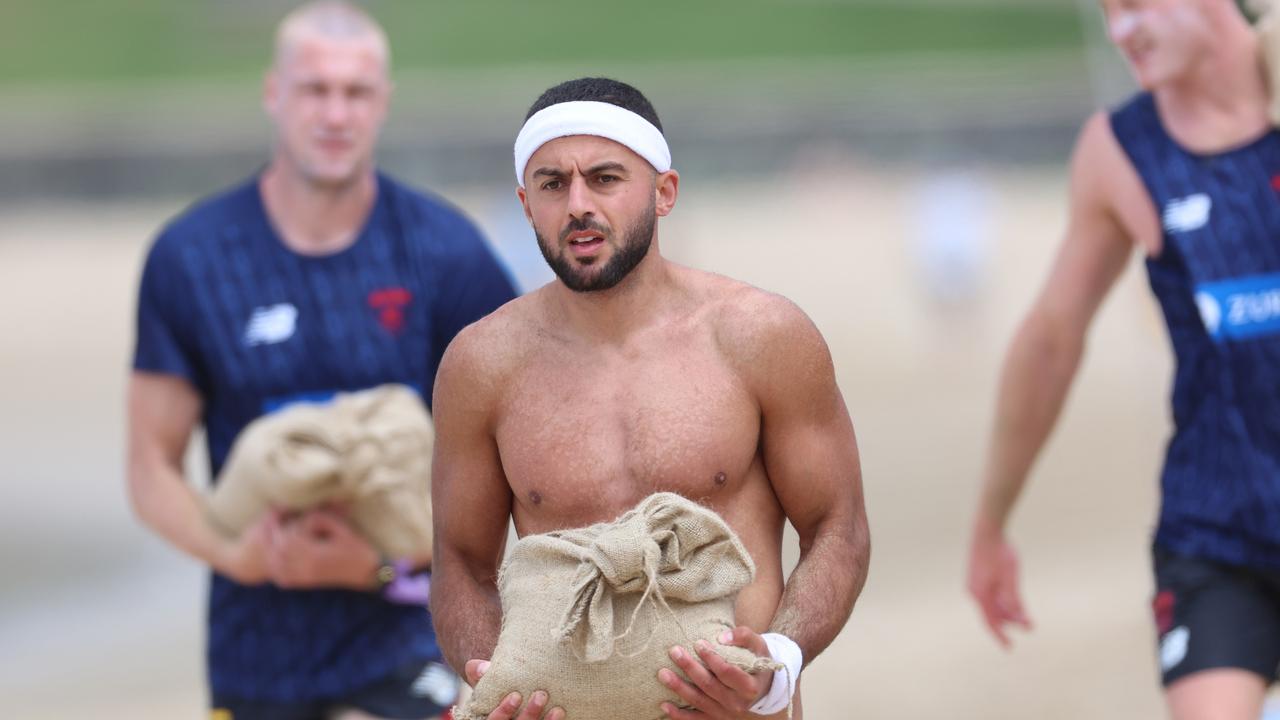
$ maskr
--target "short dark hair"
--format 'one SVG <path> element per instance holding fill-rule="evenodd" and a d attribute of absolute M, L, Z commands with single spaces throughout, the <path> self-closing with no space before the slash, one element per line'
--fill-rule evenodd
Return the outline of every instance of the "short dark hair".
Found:
<path fill-rule="evenodd" d="M 553 105 L 574 101 L 592 101 L 609 103 L 623 108 L 639 115 L 652 124 L 661 132 L 663 128 L 654 108 L 646 97 L 636 88 L 625 83 L 607 78 L 589 77 L 563 82 L 543 92 L 530 108 L 525 118 L 526 121 L 539 111 Z"/>

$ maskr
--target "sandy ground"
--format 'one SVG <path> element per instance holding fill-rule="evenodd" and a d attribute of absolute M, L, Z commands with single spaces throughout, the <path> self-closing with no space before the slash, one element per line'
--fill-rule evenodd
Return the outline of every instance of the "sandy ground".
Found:
<path fill-rule="evenodd" d="M 662 247 L 669 256 L 786 294 L 809 312 L 828 340 L 859 435 L 874 544 L 871 578 L 846 630 L 805 673 L 807 718 L 1128 719 L 1162 717 L 1147 604 L 1151 586 L 1146 547 L 1155 512 L 1157 471 L 1168 424 L 1166 389 L 1170 368 L 1163 331 L 1136 261 L 1102 311 L 1082 375 L 1012 528 L 1023 553 L 1027 601 L 1037 628 L 1007 654 L 986 636 L 962 588 L 965 543 L 1002 349 L 1043 274 L 1062 225 L 1064 188 L 1059 173 L 980 170 L 954 175 L 799 162 L 795 171 L 762 182 L 713 185 L 685 177 L 680 207 L 662 226 Z M 186 201 L 127 206 L 34 206 L 0 211 L 0 494 L 0 694 L 6 718 L 203 718 L 201 656 L 204 577 L 200 569 L 141 530 L 129 514 L 122 478 L 123 391 L 130 346 L 134 286 L 145 244 L 157 225 Z M 526 283 L 543 273 L 507 189 L 451 194 L 479 218 Z"/>

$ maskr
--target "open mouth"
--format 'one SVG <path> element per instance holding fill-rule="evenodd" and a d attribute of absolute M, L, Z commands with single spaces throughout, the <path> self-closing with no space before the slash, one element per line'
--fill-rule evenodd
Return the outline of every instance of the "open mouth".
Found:
<path fill-rule="evenodd" d="M 577 232 L 569 235 L 567 239 L 571 249 L 577 254 L 581 255 L 591 253 L 604 244 L 604 237 L 598 233 L 590 232 Z"/>
<path fill-rule="evenodd" d="M 1138 65 L 1143 63 L 1152 52 L 1153 47 L 1150 41 L 1142 39 L 1136 39 L 1125 44 L 1124 49 L 1125 53 L 1132 64 Z"/>

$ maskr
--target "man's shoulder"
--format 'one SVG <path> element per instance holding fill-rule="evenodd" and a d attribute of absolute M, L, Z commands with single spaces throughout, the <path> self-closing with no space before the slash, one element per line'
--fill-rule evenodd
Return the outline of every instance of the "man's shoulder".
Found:
<path fill-rule="evenodd" d="M 752 356 L 777 344 L 794 341 L 817 335 L 816 329 L 807 314 L 794 302 L 786 297 L 728 277 L 700 271 L 693 271 L 697 282 L 704 288 L 709 318 L 720 346 L 731 354 L 742 354 Z"/>
<path fill-rule="evenodd" d="M 815 324 L 797 304 L 785 296 L 758 288 L 746 283 L 717 276 L 710 276 L 705 280 L 709 295 L 707 321 L 711 328 L 715 344 L 725 361 L 756 397 L 763 402 L 768 398 L 775 400 L 780 396 L 810 393 L 833 375 L 834 369 L 829 347 Z"/>
<path fill-rule="evenodd" d="M 1127 190 L 1130 183 L 1140 182 L 1134 165 L 1115 130 L 1116 116 L 1106 111 L 1097 111 L 1084 122 L 1078 137 L 1071 161 L 1070 176 L 1071 194 L 1074 199 L 1073 206 L 1077 211 L 1100 212 L 1110 212 L 1122 190 Z"/>
<path fill-rule="evenodd" d="M 199 258 L 191 261 L 198 265 L 224 257 L 219 247 L 223 238 L 245 234 L 245 225 L 252 223 L 256 196 L 256 177 L 199 199 L 165 223 L 154 236 L 147 257 L 147 266 L 170 267 L 182 262 L 181 257 L 193 253 Z"/>
<path fill-rule="evenodd" d="M 831 376 L 833 369 L 829 348 L 817 327 L 800 307 L 785 296 L 758 288 L 746 283 L 711 275 L 704 281 L 708 291 L 707 318 L 716 346 L 727 364 L 761 402 L 784 395 L 809 392 L 810 385 Z"/>
<path fill-rule="evenodd" d="M 753 333 L 808 322 L 808 318 L 796 304 L 785 296 L 757 287 L 745 282 L 712 273 L 700 272 L 702 285 L 706 290 L 711 317 L 717 326 L 727 331 Z"/>
<path fill-rule="evenodd" d="M 1159 116 L 1154 96 L 1150 92 L 1140 91 L 1111 107 L 1094 111 L 1083 123 L 1078 134 L 1074 156 L 1077 161 L 1094 162 L 1123 160 L 1135 144 L 1144 144 L 1167 137 Z"/>
<path fill-rule="evenodd" d="M 449 344 L 441 367 L 473 379 L 487 378 L 496 381 L 506 377 L 519 366 L 538 331 L 534 324 L 535 292 L 510 300 L 491 313 L 463 328 Z"/>
<path fill-rule="evenodd" d="M 1102 108 L 1092 110 L 1078 126 L 1075 134 L 1073 146 L 1073 157 L 1079 157 L 1083 149 L 1095 145 L 1107 136 L 1114 136 L 1112 127 L 1117 109 Z"/>

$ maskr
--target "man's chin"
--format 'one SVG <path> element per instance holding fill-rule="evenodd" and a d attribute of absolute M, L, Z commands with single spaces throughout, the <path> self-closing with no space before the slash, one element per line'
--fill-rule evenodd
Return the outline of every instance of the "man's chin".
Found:
<path fill-rule="evenodd" d="M 1139 87 L 1145 91 L 1152 91 L 1168 84 L 1178 76 L 1177 70 L 1168 66 L 1160 66 L 1153 63 L 1147 63 L 1132 69 L 1132 74 Z"/>
<path fill-rule="evenodd" d="M 600 272 L 596 272 L 589 274 L 585 274 L 575 273 L 571 275 L 560 275 L 559 278 L 564 285 L 574 292 L 585 293 L 597 292 L 609 289 L 613 286 L 611 285 L 607 287 L 600 283 Z"/>
<path fill-rule="evenodd" d="M 345 164 L 341 166 L 311 166 L 306 174 L 308 181 L 314 186 L 327 189 L 342 189 L 352 186 L 361 178 L 360 165 Z"/>
<path fill-rule="evenodd" d="M 592 292 L 596 290 L 593 284 L 594 278 L 586 278 L 578 276 L 560 276 L 559 279 L 567 288 L 575 292 Z"/>

